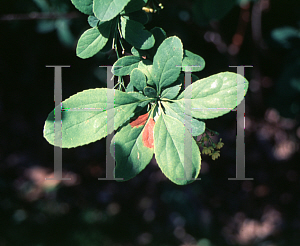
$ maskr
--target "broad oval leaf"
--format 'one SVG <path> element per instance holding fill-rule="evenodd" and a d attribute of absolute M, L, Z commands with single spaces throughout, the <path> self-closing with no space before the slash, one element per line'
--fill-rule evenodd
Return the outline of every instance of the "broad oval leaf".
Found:
<path fill-rule="evenodd" d="M 77 56 L 84 59 L 91 57 L 97 53 L 102 49 L 103 49 L 108 41 L 111 28 L 111 23 L 109 22 L 105 22 L 100 25 L 90 29 L 86 30 L 81 36 L 78 42 L 76 52 Z"/>
<path fill-rule="evenodd" d="M 159 93 L 161 92 L 161 88 L 166 87 L 174 82 L 178 77 L 180 73 L 182 64 L 183 51 L 183 47 L 181 41 L 178 37 L 174 36 L 166 39 L 163 42 L 159 47 L 153 60 L 152 77 L 157 88 Z"/>
<path fill-rule="evenodd" d="M 138 89 L 139 91 L 143 91 L 147 84 L 146 83 L 146 78 L 143 72 L 137 68 L 136 68 L 132 70 L 130 76 L 130 83 L 132 83 L 134 87 Z"/>
<path fill-rule="evenodd" d="M 179 185 L 185 185 L 194 181 L 194 179 L 198 177 L 201 165 L 201 158 L 199 148 L 190 133 L 185 131 L 184 125 L 178 120 L 162 113 L 155 122 L 154 133 L 154 149 L 155 157 L 160 168 L 167 178 L 168 178 L 173 182 Z"/>
<path fill-rule="evenodd" d="M 105 137 L 120 126 L 130 117 L 140 102 L 140 100 L 127 93 L 116 90 L 100 88 L 82 91 L 74 95 L 62 102 L 63 108 L 64 109 L 61 114 L 62 124 L 62 148 L 71 148 L 87 144 L 98 140 Z M 48 116 L 44 128 L 44 136 L 50 144 L 54 145 L 55 136 L 54 127 L 55 120 L 54 109 Z M 111 96 L 113 97 L 110 103 L 106 100 Z M 107 114 L 115 116 L 111 118 L 107 118 Z M 114 125 L 107 125 L 112 123 L 114 121 Z M 56 130 L 60 132 L 59 126 Z"/>
<path fill-rule="evenodd" d="M 155 41 L 154 37 L 150 31 L 145 30 L 143 25 L 137 21 L 129 20 L 121 16 L 121 32 L 124 38 L 128 43 L 137 48 L 142 50 L 149 49 L 154 45 Z"/>
<path fill-rule="evenodd" d="M 149 113 L 140 116 L 118 131 L 112 140 L 110 148 L 112 156 L 115 154 L 116 165 L 115 170 L 115 178 L 123 178 L 122 182 L 128 180 L 134 177 L 138 174 L 148 165 L 151 160 L 153 156 L 154 149 L 153 130 L 155 124 L 152 118 L 148 118 Z"/>
<path fill-rule="evenodd" d="M 184 50 L 182 65 L 183 66 L 182 69 L 183 71 L 194 72 L 200 71 L 204 69 L 205 65 L 205 61 L 204 60 L 201 56 L 195 54 L 187 50 Z M 187 71 L 187 66 L 189 66 L 189 68 Z"/>
<path fill-rule="evenodd" d="M 190 100 L 191 100 L 191 104 L 192 110 L 190 115 L 196 118 L 203 119 L 210 119 L 218 117 L 223 115 L 229 112 L 233 109 L 240 104 L 246 94 L 248 87 L 249 82 L 242 76 L 238 74 L 230 72 L 222 72 L 203 79 L 197 81 L 186 88 L 192 89 L 192 94 L 190 99 L 189 98 L 185 99 L 184 97 L 185 91 L 182 92 L 175 102 L 181 109 L 184 113 L 185 104 L 185 100 Z"/>
<path fill-rule="evenodd" d="M 205 122 L 195 119 L 189 115 L 182 112 L 178 105 L 174 103 L 171 103 L 163 101 L 162 104 L 163 105 L 165 109 L 165 113 L 170 116 L 175 118 L 182 122 L 186 127 L 187 125 L 185 121 L 186 119 L 188 122 L 189 120 L 191 129 L 188 129 L 190 132 L 192 136 L 198 136 L 204 133 L 205 129 Z"/>
<path fill-rule="evenodd" d="M 131 0 L 94 0 L 93 5 L 93 11 L 96 17 L 102 21 L 108 21 L 112 19 L 118 15 L 124 8 L 128 3 Z"/>
<path fill-rule="evenodd" d="M 88 15 L 92 15 L 93 13 L 93 0 L 71 0 L 71 1 L 76 8 L 83 13 Z"/>
<path fill-rule="evenodd" d="M 113 65 L 112 69 L 112 73 L 116 76 L 122 76 L 129 75 L 133 69 L 138 67 L 138 65 L 142 58 L 135 56 L 124 56 L 116 61 Z"/>

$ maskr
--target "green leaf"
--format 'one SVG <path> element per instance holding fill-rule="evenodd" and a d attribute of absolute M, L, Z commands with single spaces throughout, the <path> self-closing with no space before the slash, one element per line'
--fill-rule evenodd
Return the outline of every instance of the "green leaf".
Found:
<path fill-rule="evenodd" d="M 94 0 L 93 7 L 93 11 L 96 17 L 102 21 L 108 21 L 112 19 L 118 15 L 124 8 L 127 5 L 130 0 Z"/>
<path fill-rule="evenodd" d="M 144 25 L 147 24 L 148 20 L 148 16 L 144 11 L 140 10 L 140 11 L 133 12 L 127 15 L 128 16 L 124 15 L 123 16 L 124 18 L 128 20 L 131 20 L 136 21 Z"/>
<path fill-rule="evenodd" d="M 93 13 L 93 0 L 71 0 L 71 1 L 76 8 L 83 13 L 88 15 L 92 15 Z"/>
<path fill-rule="evenodd" d="M 198 136 L 204 133 L 205 129 L 205 124 L 204 122 L 193 118 L 187 114 L 184 114 L 181 110 L 177 104 L 163 101 L 162 103 L 165 109 L 165 113 L 168 115 L 177 119 L 183 123 L 185 126 L 185 116 L 190 123 L 192 129 L 190 130 L 192 131 L 189 130 L 192 136 Z"/>
<path fill-rule="evenodd" d="M 143 72 L 137 68 L 136 68 L 132 70 L 130 76 L 130 81 L 133 85 L 136 88 L 140 91 L 143 91 L 147 84 L 146 83 L 146 78 Z"/>
<path fill-rule="evenodd" d="M 131 51 L 132 55 L 141 57 L 141 56 L 138 50 L 132 46 Z M 146 51 L 145 52 L 146 54 Z"/>
<path fill-rule="evenodd" d="M 144 60 L 144 59 L 140 61 L 138 65 L 138 69 L 142 71 L 146 76 L 147 80 L 147 84 L 153 86 L 155 86 L 152 76 L 152 62 L 148 60 Z"/>
<path fill-rule="evenodd" d="M 162 91 L 161 96 L 161 98 L 174 99 L 178 94 L 183 84 L 178 78 L 175 82 L 170 85 L 170 87 L 168 87 Z"/>
<path fill-rule="evenodd" d="M 86 30 L 81 36 L 78 42 L 76 52 L 77 56 L 84 59 L 91 57 L 97 53 L 102 49 L 104 48 L 109 38 L 109 36 L 111 28 L 111 23 L 109 22 L 105 22 L 96 27 Z"/>
<path fill-rule="evenodd" d="M 185 185 L 194 181 L 193 179 L 198 177 L 200 170 L 201 162 L 201 158 L 199 148 L 196 143 L 193 137 L 188 132 L 185 134 L 185 128 L 183 124 L 178 120 L 170 116 L 166 115 L 162 113 L 158 118 L 155 124 L 154 129 L 154 149 L 155 157 L 160 168 L 167 178 L 168 178 L 173 182 L 179 185 Z M 191 153 L 187 152 L 185 157 L 185 141 L 187 142 L 191 141 L 192 146 Z M 188 135 L 188 139 L 185 139 L 185 135 Z"/>
<path fill-rule="evenodd" d="M 151 87 L 148 87 L 148 86 L 144 88 L 144 94 L 148 97 L 152 98 L 156 98 L 157 97 L 157 93 L 155 89 Z"/>
<path fill-rule="evenodd" d="M 155 43 L 153 47 L 149 50 L 150 57 L 147 59 L 151 59 L 152 60 L 156 53 L 158 48 L 161 44 L 167 37 L 166 33 L 162 28 L 158 27 L 155 27 L 150 30 L 150 31 L 153 35 L 155 39 Z"/>
<path fill-rule="evenodd" d="M 62 122 L 62 148 L 71 148 L 87 144 L 98 140 L 105 137 L 113 131 L 107 131 L 108 126 L 106 125 L 112 123 L 107 121 L 107 112 L 114 110 L 114 125 L 113 129 L 116 130 L 134 111 L 140 102 L 140 100 L 124 92 L 116 90 L 100 88 L 82 91 L 74 95 L 62 102 L 62 106 L 65 110 L 61 112 Z M 54 109 L 48 116 L 44 128 L 44 136 L 50 144 L 54 145 L 54 140 L 55 134 L 54 130 L 55 114 L 54 116 Z M 107 93 L 115 94 L 113 103 L 107 103 Z M 57 131 L 61 131 L 59 127 Z"/>
<path fill-rule="evenodd" d="M 138 174 L 148 165 L 152 158 L 154 150 L 153 135 L 154 122 L 152 118 L 148 118 L 148 113 L 140 116 L 129 124 L 124 127 L 118 132 L 116 134 L 112 140 L 111 145 L 111 154 L 115 153 L 116 166 L 115 169 L 115 178 L 123 178 L 123 182 L 134 177 Z M 146 123 L 147 119 L 149 121 Z"/>
<path fill-rule="evenodd" d="M 140 23 L 132 20 L 128 20 L 122 16 L 121 17 L 121 31 L 124 38 L 128 43 L 137 48 L 142 50 L 146 49 L 150 49 L 154 45 L 155 41 L 154 36 L 149 31 L 145 30 L 144 31 L 144 26 Z"/>
<path fill-rule="evenodd" d="M 187 50 L 184 50 L 182 65 L 182 71 L 195 72 L 203 70 L 205 66 L 205 62 L 203 58 L 202 57 L 191 52 Z M 194 66 L 188 69 L 184 66 Z"/>
<path fill-rule="evenodd" d="M 97 26 L 100 21 L 99 19 L 92 15 L 91 14 L 88 18 L 88 22 L 89 24 L 92 28 Z"/>
<path fill-rule="evenodd" d="M 181 86 L 182 85 L 174 85 L 176 86 L 169 87 L 164 90 L 163 91 L 161 95 L 162 98 L 173 99 L 177 96 L 180 90 Z"/>
<path fill-rule="evenodd" d="M 233 109 L 240 104 L 246 94 L 248 87 L 248 81 L 242 76 L 238 74 L 230 72 L 222 72 L 203 79 L 198 80 L 186 88 L 184 92 L 182 92 L 175 102 L 180 107 L 182 112 L 184 112 L 185 105 L 185 100 L 191 100 L 191 105 L 192 109 L 191 116 L 201 119 L 210 119 L 218 117 L 223 115 L 229 112 Z M 192 87 L 192 94 L 191 99 L 184 99 L 184 95 L 186 90 L 190 90 Z"/>
<path fill-rule="evenodd" d="M 145 96 L 140 92 L 136 92 L 132 91 L 133 92 L 129 92 L 130 95 L 140 100 L 141 101 L 139 105 L 137 106 L 142 108 L 144 107 L 149 103 L 151 103 L 149 102 L 156 100 L 153 98 L 149 98 Z"/>
<path fill-rule="evenodd" d="M 105 46 L 100 50 L 100 53 L 104 53 L 110 51 L 112 48 L 113 38 L 111 35 L 107 42 Z"/>
<path fill-rule="evenodd" d="M 126 14 L 126 15 L 128 14 L 142 9 L 142 7 L 144 7 L 147 2 L 147 0 L 131 0 L 125 7 L 123 11 L 119 14 L 123 15 Z"/>
<path fill-rule="evenodd" d="M 178 37 L 174 36 L 166 39 L 163 42 L 159 47 L 155 56 L 153 60 L 152 77 L 157 88 L 159 93 L 161 92 L 161 88 L 166 87 L 174 82 L 178 77 L 180 73 L 181 69 L 183 53 L 183 47 L 181 41 Z"/>
<path fill-rule="evenodd" d="M 142 58 L 135 56 L 124 56 L 116 61 L 113 65 L 112 69 L 112 73 L 116 76 L 122 76 L 129 75 L 133 69 L 138 67 L 138 65 Z"/>
<path fill-rule="evenodd" d="M 135 92 L 134 89 L 133 84 L 129 82 L 125 90 L 125 91 L 129 93 L 130 92 Z"/>
<path fill-rule="evenodd" d="M 135 47 L 132 47 L 131 52 L 133 55 L 140 56 L 140 57 L 145 56 L 147 59 L 152 61 L 154 56 L 156 53 L 158 48 L 162 42 L 166 39 L 166 35 L 165 31 L 161 28 L 157 27 L 155 27 L 149 31 L 153 34 L 155 40 L 155 44 L 154 45 L 151 49 L 145 50 L 136 49 Z"/>
<path fill-rule="evenodd" d="M 181 72 L 177 80 L 174 84 L 179 84 L 180 82 L 181 86 L 179 93 L 182 93 L 184 91 L 185 87 L 185 73 L 183 72 Z M 200 79 L 198 78 L 200 77 L 198 77 L 192 73 L 191 76 L 191 81 L 192 83 Z M 173 85 L 172 83 L 171 87 Z M 176 97 L 175 99 L 177 99 Z M 178 96 L 179 98 L 179 95 Z"/>

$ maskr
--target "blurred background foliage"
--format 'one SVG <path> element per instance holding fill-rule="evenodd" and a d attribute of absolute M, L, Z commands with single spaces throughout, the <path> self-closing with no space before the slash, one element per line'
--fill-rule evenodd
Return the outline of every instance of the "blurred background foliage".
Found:
<path fill-rule="evenodd" d="M 106 69 L 98 66 L 112 65 L 116 58 L 114 52 L 100 53 L 91 59 L 83 60 L 75 56 L 76 41 L 88 27 L 86 16 L 77 11 L 69 0 L 13 0 L 0 3 L 0 78 L 1 82 L 0 99 L 0 245 L 48 246 L 52 245 L 119 246 L 145 245 L 156 246 L 214 246 L 237 245 L 270 246 L 300 246 L 299 153 L 300 126 L 299 122 L 300 100 L 300 9 L 299 0 L 184 0 L 163 0 L 164 10 L 149 16 L 151 20 L 145 28 L 162 27 L 168 36 L 177 35 L 182 39 L 185 48 L 203 57 L 206 61 L 206 69 L 196 74 L 201 78 L 223 71 L 237 72 L 232 66 L 253 64 L 253 68 L 245 68 L 245 76 L 250 82 L 249 91 L 245 99 L 246 105 L 245 124 L 246 176 L 254 179 L 245 181 L 228 181 L 235 176 L 236 145 L 236 111 L 207 122 L 208 127 L 219 132 L 225 145 L 221 150 L 221 157 L 213 162 L 209 156 L 202 156 L 201 180 L 183 187 L 175 185 L 164 177 L 154 159 L 142 173 L 128 182 L 98 181 L 98 177 L 105 177 L 105 139 L 79 148 L 63 150 L 63 177 L 71 177 L 72 181 L 44 181 L 48 177 L 53 177 L 53 147 L 47 143 L 42 134 L 44 122 L 49 112 L 53 109 L 54 75 L 53 68 L 46 68 L 46 65 L 70 65 L 70 68 L 63 68 L 63 100 L 80 91 L 86 89 L 106 86 Z"/>

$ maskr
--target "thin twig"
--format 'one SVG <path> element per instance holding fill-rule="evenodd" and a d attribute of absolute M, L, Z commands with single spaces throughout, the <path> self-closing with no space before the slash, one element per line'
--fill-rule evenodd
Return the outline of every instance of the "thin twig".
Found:
<path fill-rule="evenodd" d="M 70 19 L 77 18 L 81 15 L 77 12 L 63 13 L 46 13 L 32 12 L 28 14 L 11 14 L 1 15 L 0 17 L 0 21 L 5 21 L 24 20 L 31 20 L 50 19 Z"/>

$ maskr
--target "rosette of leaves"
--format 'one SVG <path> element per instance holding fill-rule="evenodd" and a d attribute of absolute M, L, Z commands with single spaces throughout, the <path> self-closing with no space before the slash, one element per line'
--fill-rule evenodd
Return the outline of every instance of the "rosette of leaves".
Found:
<path fill-rule="evenodd" d="M 199 149 L 193 136 L 202 134 L 205 130 L 203 119 L 210 119 L 224 115 L 236 107 L 243 99 L 248 88 L 248 81 L 240 75 L 229 72 L 223 72 L 196 81 L 180 93 L 181 83 L 177 83 L 181 73 L 184 53 L 180 38 L 173 36 L 164 40 L 157 49 L 152 65 L 142 65 L 132 70 L 130 80 L 131 89 L 124 92 L 117 90 L 103 88 L 87 90 L 74 95 L 62 102 L 62 121 L 61 128 L 56 129 L 56 134 L 62 135 L 62 148 L 72 148 L 93 142 L 105 137 L 116 129 L 116 133 L 111 143 L 111 154 L 115 157 L 116 165 L 114 174 L 116 178 L 121 178 L 125 181 L 134 177 L 148 165 L 154 154 L 158 165 L 167 178 L 179 185 L 184 185 L 192 182 L 198 177 L 201 166 L 201 157 Z M 55 145 L 55 133 L 54 129 L 55 115 L 54 110 L 49 114 L 44 127 L 44 136 L 49 143 Z M 190 149 L 185 149 L 186 143 L 189 143 Z M 186 109 L 186 105 L 191 105 L 190 111 Z"/>
<path fill-rule="evenodd" d="M 97 52 L 106 52 L 112 48 L 116 48 L 118 40 L 123 48 L 122 39 L 126 40 L 132 46 L 142 50 L 149 49 L 154 45 L 155 41 L 154 37 L 152 33 L 144 29 L 144 25 L 148 22 L 148 17 L 146 13 L 141 10 L 147 1 L 145 0 L 72 0 L 72 2 L 78 10 L 88 15 L 88 22 L 91 27 L 82 34 L 78 41 L 76 52 L 77 56 L 84 59 L 94 56 Z"/>

